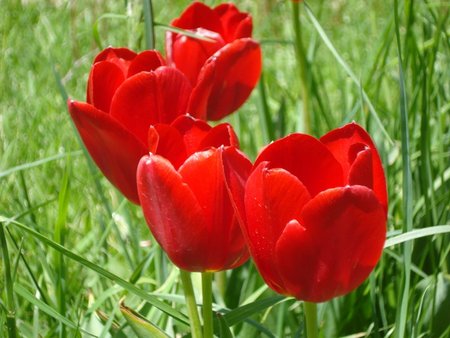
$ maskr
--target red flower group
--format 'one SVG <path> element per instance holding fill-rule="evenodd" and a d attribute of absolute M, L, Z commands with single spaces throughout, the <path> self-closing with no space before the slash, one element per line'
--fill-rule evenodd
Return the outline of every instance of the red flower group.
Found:
<path fill-rule="evenodd" d="M 212 8 L 195 1 L 171 24 L 192 34 L 169 32 L 166 37 L 167 62 L 157 51 L 145 51 L 138 54 L 125 48 L 107 48 L 95 58 L 89 77 L 86 102 L 68 101 L 70 114 L 88 151 L 102 172 L 130 201 L 141 205 L 146 220 L 155 238 L 177 267 L 191 271 L 215 271 L 234 268 L 244 263 L 251 254 L 264 280 L 275 291 L 308 301 L 319 302 L 350 292 L 365 280 L 380 258 L 386 233 L 387 194 L 383 169 L 377 150 L 369 136 L 361 127 L 354 123 L 332 131 L 319 139 L 303 134 L 292 134 L 269 145 L 261 152 L 253 165 L 238 148 L 238 140 L 231 126 L 223 123 L 211 128 L 204 120 L 218 120 L 239 108 L 251 93 L 261 73 L 261 48 L 252 38 L 252 21 L 249 14 L 241 12 L 231 3 Z"/>

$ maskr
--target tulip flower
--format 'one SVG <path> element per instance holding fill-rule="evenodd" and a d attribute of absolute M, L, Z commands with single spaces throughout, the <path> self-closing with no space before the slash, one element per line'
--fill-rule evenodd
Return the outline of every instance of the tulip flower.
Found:
<path fill-rule="evenodd" d="M 76 127 L 89 153 L 104 175 L 132 202 L 139 203 L 136 185 L 136 169 L 140 158 L 148 152 L 147 135 L 149 126 L 156 123 L 170 123 L 178 116 L 186 113 L 188 102 L 192 88 L 186 77 L 178 70 L 165 66 L 165 62 L 157 51 L 147 51 L 137 54 L 125 48 L 107 48 L 95 58 L 89 77 L 86 103 L 69 100 L 68 105 L 69 111 Z"/>
<path fill-rule="evenodd" d="M 150 153 L 142 158 L 137 168 L 137 183 L 140 202 L 146 220 L 153 235 L 174 264 L 186 271 L 210 272 L 234 268 L 244 263 L 249 255 L 225 184 L 224 161 L 230 162 L 237 171 L 235 175 L 248 175 L 251 169 L 251 164 L 245 156 L 237 150 L 237 137 L 229 124 L 220 124 L 212 129 L 206 122 L 187 116 L 180 116 L 171 124 L 156 124 L 149 129 L 148 140 Z"/>
<path fill-rule="evenodd" d="M 368 134 L 354 122 L 323 136 L 320 140 L 305 134 L 292 134 L 269 145 L 260 153 L 244 188 L 236 182 L 233 172 L 226 177 L 251 254 L 260 273 L 268 285 L 275 291 L 309 302 L 322 302 L 352 291 L 366 279 L 380 258 L 385 240 L 387 199 L 385 178 L 378 152 Z"/>
<path fill-rule="evenodd" d="M 208 99 L 206 106 L 207 120 L 218 120 L 238 109 L 248 97 L 258 81 L 261 71 L 261 50 L 259 44 L 251 38 L 252 32 L 252 17 L 247 13 L 241 12 L 232 4 L 222 4 L 212 9 L 201 2 L 193 2 L 182 14 L 179 18 L 173 20 L 172 26 L 190 31 L 200 37 L 194 38 L 175 32 L 168 32 L 166 38 L 166 48 L 168 64 L 182 71 L 188 78 L 194 88 L 191 99 L 194 106 L 199 104 L 197 102 L 207 95 Z"/>

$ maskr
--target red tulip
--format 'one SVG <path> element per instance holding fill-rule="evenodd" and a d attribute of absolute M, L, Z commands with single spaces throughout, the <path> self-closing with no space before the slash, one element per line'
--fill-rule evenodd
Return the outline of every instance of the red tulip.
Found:
<path fill-rule="evenodd" d="M 328 133 L 319 140 L 305 134 L 292 134 L 267 146 L 258 157 L 244 189 L 239 183 L 232 171 L 226 178 L 253 258 L 259 271 L 269 286 L 277 292 L 311 302 L 322 302 L 352 291 L 366 279 L 380 258 L 386 234 L 386 214 L 387 202 L 385 177 L 378 153 L 368 134 L 358 124 L 352 123 Z"/>
<path fill-rule="evenodd" d="M 136 184 L 136 169 L 140 158 L 148 152 L 147 135 L 149 126 L 156 123 L 170 123 L 178 116 L 186 113 L 188 102 L 192 88 L 186 77 L 178 70 L 164 66 L 164 61 L 157 51 L 147 51 L 137 54 L 125 48 L 116 49 L 112 48 L 107 48 L 96 57 L 89 76 L 87 95 L 87 103 L 70 100 L 68 105 L 71 116 L 86 147 L 94 161 L 106 177 L 132 202 L 139 203 Z"/>
<path fill-rule="evenodd" d="M 259 44 L 251 39 L 252 29 L 252 20 L 250 14 L 241 12 L 232 4 L 222 4 L 213 9 L 200 2 L 193 2 L 182 14 L 179 18 L 173 20 L 172 26 L 191 31 L 204 39 L 191 38 L 185 35 L 172 32 L 167 32 L 166 45 L 168 63 L 185 73 L 194 87 L 192 102 L 189 107 L 198 108 L 198 99 L 207 96 L 208 100 L 206 106 L 208 120 L 218 120 L 238 109 L 247 99 L 257 82 L 261 72 L 261 50 Z"/>
<path fill-rule="evenodd" d="M 224 162 L 229 162 L 240 172 L 235 175 L 248 175 L 252 165 L 245 156 L 237 150 L 237 139 L 231 127 L 227 124 L 222 124 L 212 128 L 205 122 L 182 115 L 170 125 L 164 124 L 157 124 L 150 129 L 149 134 L 150 154 L 141 159 L 137 172 L 137 180 L 140 202 L 148 225 L 155 238 L 175 265 L 187 271 L 215 271 L 234 268 L 244 263 L 249 255 L 225 185 Z"/>

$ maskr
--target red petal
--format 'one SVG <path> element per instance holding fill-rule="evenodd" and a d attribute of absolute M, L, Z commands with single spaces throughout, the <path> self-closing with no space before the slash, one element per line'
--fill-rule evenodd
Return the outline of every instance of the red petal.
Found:
<path fill-rule="evenodd" d="M 102 61 L 108 60 L 109 61 L 120 59 L 122 59 L 126 61 L 130 61 L 136 57 L 136 53 L 126 48 L 119 48 L 107 47 L 107 48 L 103 50 L 95 57 L 94 62 L 95 63 Z"/>
<path fill-rule="evenodd" d="M 149 127 L 148 140 L 149 148 L 152 153 L 160 155 L 169 160 L 176 169 L 187 159 L 188 155 L 187 155 L 182 134 L 173 126 L 165 124 L 158 124 Z"/>
<path fill-rule="evenodd" d="M 322 302 L 347 293 L 359 286 L 368 276 L 378 261 L 381 255 L 386 235 L 386 219 L 383 207 L 378 201 L 372 190 L 362 186 L 348 186 L 328 190 L 316 196 L 304 207 L 301 217 L 287 225 L 276 245 L 276 265 L 284 283 L 286 293 L 293 295 L 299 299 L 312 302 Z"/>
<path fill-rule="evenodd" d="M 252 168 L 252 164 L 246 156 L 234 147 L 225 148 L 223 155 L 224 174 L 225 176 L 226 186 L 231 199 L 232 204 L 242 229 L 244 226 L 246 221 L 244 201 L 245 188 L 247 180 L 250 175 Z"/>
<path fill-rule="evenodd" d="M 386 183 L 382 163 L 377 150 L 369 135 L 362 127 L 355 123 L 351 123 L 339 128 L 331 131 L 320 139 L 328 148 L 343 167 L 345 179 L 347 179 L 347 175 L 349 175 L 350 167 L 356 157 L 354 146 L 358 144 L 366 145 L 370 148 L 372 156 L 373 189 L 376 196 L 387 211 L 387 198 Z M 360 150 L 364 150 L 366 147 L 360 147 Z"/>
<path fill-rule="evenodd" d="M 228 146 L 239 147 L 239 142 L 237 136 L 234 131 L 232 126 L 227 123 L 222 123 L 212 128 L 205 136 L 201 142 L 200 146 L 199 146 L 198 150 L 202 150 L 211 147 L 219 148 L 221 146 Z"/>
<path fill-rule="evenodd" d="M 103 111 L 109 113 L 112 98 L 120 84 L 125 80 L 125 76 L 122 70 L 116 65 L 108 61 L 102 61 L 93 65 L 89 76 L 87 94 L 87 102 L 93 105 L 98 109 Z"/>
<path fill-rule="evenodd" d="M 181 34 L 169 33 L 166 38 L 166 48 L 168 52 L 170 65 L 178 69 L 186 75 L 192 85 L 196 84 L 198 75 L 202 67 L 209 57 L 226 44 L 218 33 L 206 30 L 202 28 L 199 28 L 192 31 L 196 34 L 209 39 L 209 41 L 188 37 Z"/>
<path fill-rule="evenodd" d="M 234 4 L 230 3 L 224 3 L 215 7 L 214 10 L 220 17 L 224 31 L 224 36 L 226 41 L 230 42 L 236 39 L 250 37 L 252 36 L 252 19 L 249 14 L 244 12 L 240 12 Z"/>
<path fill-rule="evenodd" d="M 274 289 L 280 292 L 283 288 L 283 283 L 278 274 L 276 265 L 274 261 L 275 245 L 284 228 L 289 221 L 293 219 L 298 218 L 305 204 L 310 200 L 310 196 L 304 185 L 293 175 L 283 169 L 268 169 L 266 162 L 263 162 L 253 171 L 248 180 L 245 190 L 246 231 L 248 238 L 249 249 L 261 274 L 269 285 Z"/>
<path fill-rule="evenodd" d="M 222 26 L 220 20 L 220 18 L 214 10 L 204 4 L 200 2 L 194 2 L 186 8 L 179 18 L 172 21 L 172 26 L 184 29 L 188 29 L 203 28 L 215 32 L 222 34 Z"/>
<path fill-rule="evenodd" d="M 142 52 L 136 56 L 130 64 L 128 71 L 127 77 L 130 77 L 140 72 L 145 71 L 149 72 L 155 70 L 159 67 L 165 65 L 165 61 L 158 51 L 154 50 L 149 50 Z"/>
<path fill-rule="evenodd" d="M 69 101 L 68 106 L 71 116 L 85 145 L 91 156 L 97 165 L 110 182 L 114 184 L 130 201 L 139 204 L 136 185 L 136 169 L 139 161 L 142 156 L 147 153 L 146 147 L 133 135 L 125 129 L 107 114 L 96 109 L 91 105 L 74 101 Z"/>
<path fill-rule="evenodd" d="M 367 147 L 365 150 L 358 152 L 357 156 L 350 169 L 349 174 L 349 185 L 362 185 L 367 187 L 373 190 L 373 171 L 372 154 L 371 149 Z"/>
<path fill-rule="evenodd" d="M 306 187 L 311 195 L 314 196 L 320 192 L 329 188 L 345 185 L 342 175 L 342 168 L 327 148 L 318 140 L 311 136 L 303 134 L 292 134 L 268 145 L 260 154 L 255 162 L 255 166 L 264 161 L 269 161 L 269 168 L 283 168 L 298 178 Z"/>
<path fill-rule="evenodd" d="M 177 118 L 171 125 L 178 130 L 182 136 L 184 145 L 186 150 L 187 157 L 188 157 L 199 149 L 201 142 L 211 129 L 211 128 L 206 122 L 202 120 L 196 119 L 188 115 L 184 115 Z"/>
<path fill-rule="evenodd" d="M 207 236 L 205 220 L 202 210 L 190 188 L 183 182 L 181 177 L 167 160 L 157 155 L 150 155 L 142 158 L 138 166 L 137 177 L 139 196 L 144 215 L 152 233 L 174 264 L 187 271 L 203 271 L 207 256 L 204 251 L 205 243 L 210 243 Z"/>
<path fill-rule="evenodd" d="M 222 158 L 223 148 L 194 153 L 180 168 L 179 172 L 182 177 L 184 182 L 190 187 L 201 207 L 205 216 L 206 229 L 204 235 L 207 239 L 207 244 L 203 249 L 203 254 L 207 261 L 205 269 L 210 271 L 221 270 L 235 267 L 236 262 L 242 262 L 242 258 L 247 255 L 246 245 L 234 213 L 225 183 L 224 176 L 224 170 Z"/>
<path fill-rule="evenodd" d="M 114 64 L 120 68 L 124 74 L 127 74 L 128 68 L 132 60 L 136 57 L 136 53 L 126 48 L 116 48 L 108 47 L 98 54 L 95 59 L 94 64 L 98 62 L 104 61 L 108 61 Z"/>
<path fill-rule="evenodd" d="M 141 72 L 127 79 L 118 89 L 112 101 L 111 108 L 111 115 L 115 118 L 140 139 L 144 144 L 147 140 L 148 129 L 151 124 L 172 122 L 177 116 L 185 113 L 187 101 L 191 90 L 190 84 L 183 74 L 176 70 L 166 67 L 159 67 L 155 72 Z"/>
<path fill-rule="evenodd" d="M 203 105 L 206 96 L 208 99 L 206 107 L 207 111 L 207 116 L 209 120 L 218 120 L 238 109 L 246 100 L 255 86 L 259 78 L 261 71 L 261 50 L 259 44 L 251 39 L 240 39 L 226 45 L 211 56 L 202 68 L 198 77 L 197 84 L 193 90 L 188 109 L 189 112 L 201 114 Z"/>

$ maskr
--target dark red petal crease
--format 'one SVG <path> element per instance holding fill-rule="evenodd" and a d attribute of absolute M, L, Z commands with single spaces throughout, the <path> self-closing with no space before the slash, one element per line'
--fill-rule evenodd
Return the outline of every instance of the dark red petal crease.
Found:
<path fill-rule="evenodd" d="M 132 202 L 139 204 L 136 185 L 136 169 L 139 161 L 142 156 L 147 153 L 147 149 L 144 144 L 107 114 L 98 110 L 91 105 L 74 101 L 69 101 L 68 104 L 69 111 L 77 129 L 86 147 L 96 164 L 107 178 L 112 183 Z"/>

